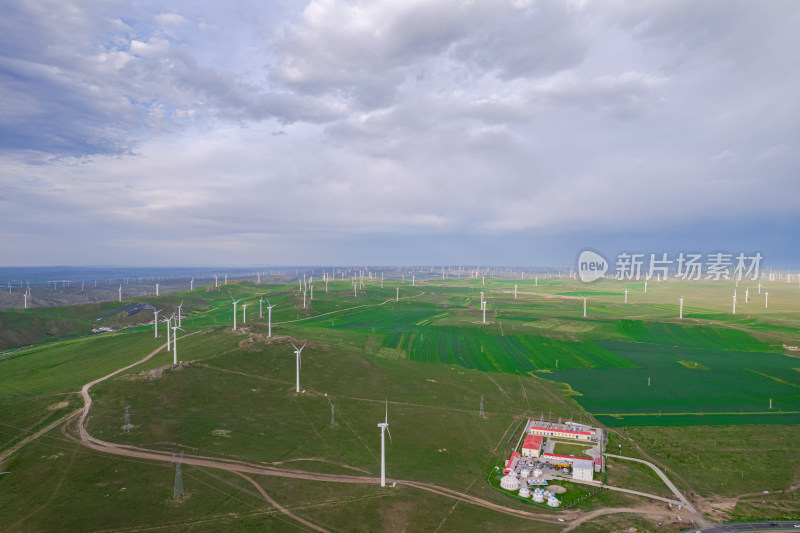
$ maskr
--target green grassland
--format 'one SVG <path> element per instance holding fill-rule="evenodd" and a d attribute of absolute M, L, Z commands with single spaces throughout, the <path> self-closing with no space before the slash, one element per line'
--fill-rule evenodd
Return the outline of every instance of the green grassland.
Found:
<path fill-rule="evenodd" d="M 759 306 L 751 283 L 751 302 L 728 314 L 733 282 L 671 282 L 642 284 L 603 280 L 588 286 L 557 278 L 532 281 L 449 279 L 411 283 L 371 281 L 355 297 L 350 280 L 315 284 L 314 299 L 304 299 L 296 284 L 271 285 L 242 282 L 156 297 L 81 306 L 1 311 L 3 346 L 53 340 L 0 359 L 0 451 L 81 405 L 75 391 L 83 384 L 143 357 L 167 340 L 163 324 L 155 340 L 152 325 L 129 328 L 120 333 L 78 337 L 99 324 L 119 327 L 152 320 L 152 311 L 130 316 L 112 311 L 132 301 L 151 304 L 170 313 L 183 300 L 183 329 L 192 334 L 179 340 L 178 358 L 192 363 L 171 368 L 172 355 L 166 352 L 95 387 L 89 431 L 97 437 L 119 443 L 338 474 L 377 475 L 379 468 L 379 423 L 387 399 L 392 441 L 387 447 L 388 477 L 429 482 L 514 506 L 521 506 L 487 485 L 485 477 L 516 441 L 508 432 L 527 416 L 596 420 L 613 428 L 612 442 L 663 465 L 679 486 L 702 495 L 743 494 L 755 485 L 785 489 L 800 477 L 795 461 L 800 402 L 800 359 L 788 357 L 781 344 L 799 344 L 798 287 L 769 283 L 770 309 Z M 19 517 L 11 530 L 148 528 L 167 523 L 182 531 L 293 527 L 239 477 L 187 466 L 185 482 L 192 497 L 177 506 L 170 501 L 172 468 L 164 465 L 131 462 L 90 452 L 54 431 L 8 458 L 1 467 L 13 473 L 0 477 L 0 515 Z M 333 529 L 348 529 L 350 516 L 366 531 L 380 529 L 449 530 L 466 529 L 518 530 L 532 523 L 400 487 L 387 491 L 260 477 L 269 494 L 307 518 Z M 648 471 L 615 462 L 608 480 L 664 495 L 664 490 Z M 295 361 L 290 342 L 305 342 L 300 394 L 294 393 Z M 258 318 L 261 297 L 273 304 L 273 339 L 266 339 L 266 316 Z M 587 509 L 624 498 L 603 492 L 584 503 Z M 751 500 L 742 499 L 736 517 L 760 516 Z M 239 331 L 232 331 L 232 299 L 239 299 Z M 124 406 L 131 405 L 131 432 L 122 431 Z M 487 324 L 481 324 L 480 291 L 488 298 Z M 678 296 L 686 297 L 683 322 L 676 319 Z M 589 297 L 589 317 L 582 318 L 583 301 L 574 296 Z M 477 416 L 480 397 L 485 398 L 485 418 Z M 558 526 L 536 524 L 537 531 L 558 530 Z M 336 406 L 336 423 L 330 424 L 330 403 Z M 789 493 L 774 508 L 792 504 Z M 622 303 L 624 288 L 629 288 L 629 305 Z M 87 512 L 69 514 L 70 504 Z M 125 505 L 129 516 L 112 510 Z"/>

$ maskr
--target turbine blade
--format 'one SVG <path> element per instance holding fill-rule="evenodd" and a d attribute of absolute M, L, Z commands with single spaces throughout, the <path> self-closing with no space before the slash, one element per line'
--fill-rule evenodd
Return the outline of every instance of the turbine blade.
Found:
<path fill-rule="evenodd" d="M 291 344 L 295 349 L 296 352 L 298 350 L 296 346 L 292 343 Z"/>
<path fill-rule="evenodd" d="M 388 434 L 390 439 L 390 443 L 392 443 L 393 445 L 391 434 L 388 427 L 387 425 L 386 430 Z"/>

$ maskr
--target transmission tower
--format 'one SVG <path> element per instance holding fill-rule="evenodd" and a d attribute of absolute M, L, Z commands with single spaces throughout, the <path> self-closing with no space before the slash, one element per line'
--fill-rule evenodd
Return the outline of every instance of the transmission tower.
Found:
<path fill-rule="evenodd" d="M 184 493 L 184 489 L 182 477 L 181 464 L 183 457 L 183 451 L 181 451 L 180 456 L 173 454 L 173 463 L 176 467 L 173 498 L 176 499 L 183 497 Z"/>
<path fill-rule="evenodd" d="M 129 432 L 130 430 L 130 415 L 129 411 L 131 406 L 127 405 L 125 408 L 124 421 L 124 425 L 123 427 L 124 431 Z"/>
<path fill-rule="evenodd" d="M 484 398 L 485 397 L 481 396 L 480 403 L 480 417 L 483 418 L 484 414 Z"/>
<path fill-rule="evenodd" d="M 331 425 L 332 427 L 335 423 L 335 405 L 333 404 L 331 404 Z"/>

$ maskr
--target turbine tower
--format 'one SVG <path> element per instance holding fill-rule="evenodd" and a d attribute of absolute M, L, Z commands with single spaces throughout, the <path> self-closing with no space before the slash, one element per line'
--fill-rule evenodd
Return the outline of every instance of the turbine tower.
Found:
<path fill-rule="evenodd" d="M 389 433 L 390 443 L 391 441 L 391 435 L 389 430 L 388 417 L 388 399 L 386 400 L 385 421 L 382 423 L 377 423 L 378 427 L 381 428 L 381 487 L 385 487 L 385 433 Z"/>
<path fill-rule="evenodd" d="M 236 321 L 237 315 L 237 308 L 238 302 L 242 300 L 234 300 L 232 299 L 233 304 L 234 308 L 234 314 L 233 319 L 234 317 L 233 324 L 233 330 L 236 330 L 237 325 Z"/>
<path fill-rule="evenodd" d="M 183 329 L 176 325 L 172 325 L 173 335 L 173 350 L 174 360 L 172 364 L 177 365 L 178 361 L 177 356 L 177 330 L 185 331 Z"/>
<path fill-rule="evenodd" d="M 154 307 L 154 325 L 155 333 L 154 337 L 156 338 L 158 337 L 157 332 L 158 317 L 158 313 L 162 311 L 163 310 L 155 309 Z"/>
<path fill-rule="evenodd" d="M 682 315 L 684 299 L 681 295 L 680 299 L 679 312 L 679 318 L 681 319 L 683 318 Z"/>
<path fill-rule="evenodd" d="M 296 361 L 296 392 L 300 393 L 300 379 L 301 359 L 301 355 L 302 349 L 307 345 L 305 344 L 298 349 L 293 343 L 292 345 L 295 349 Z"/>
<path fill-rule="evenodd" d="M 182 312 L 182 308 L 183 302 L 182 300 L 180 304 L 178 307 L 178 316 L 177 314 L 178 326 L 181 327 L 182 325 L 182 318 L 181 320 Z"/>
<path fill-rule="evenodd" d="M 171 346 L 171 334 L 170 332 L 172 319 L 174 318 L 174 314 L 170 317 L 168 317 L 166 326 L 167 328 L 168 337 L 167 342 L 167 350 L 168 352 Z"/>
<path fill-rule="evenodd" d="M 271 338 L 271 316 L 272 310 L 275 306 L 275 304 L 270 305 L 270 303 L 268 299 L 267 298 L 268 308 L 267 306 L 268 312 L 268 338 Z"/>

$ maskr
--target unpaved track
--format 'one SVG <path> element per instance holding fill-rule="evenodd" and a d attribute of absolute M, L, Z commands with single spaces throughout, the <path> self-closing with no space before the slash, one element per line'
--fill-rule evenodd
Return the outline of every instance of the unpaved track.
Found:
<path fill-rule="evenodd" d="M 607 457 L 632 461 L 644 464 L 650 467 L 662 480 L 687 510 L 694 514 L 697 522 L 699 524 L 703 527 L 710 527 L 711 525 L 694 507 L 685 497 L 681 492 L 657 466 L 648 461 L 636 458 L 617 455 L 606 453 Z"/>
<path fill-rule="evenodd" d="M 80 413 L 80 409 L 63 416 L 35 433 L 25 438 L 10 448 L 0 453 L 0 464 L 11 455 L 30 442 L 38 438 L 72 418 L 76 416 Z"/>
<path fill-rule="evenodd" d="M 329 533 L 328 531 L 306 520 L 295 515 L 279 504 L 267 494 L 263 487 L 253 479 L 239 472 L 236 473 L 251 483 L 268 503 L 274 507 L 279 511 L 290 518 L 316 531 L 319 531 L 323 533 Z"/>

